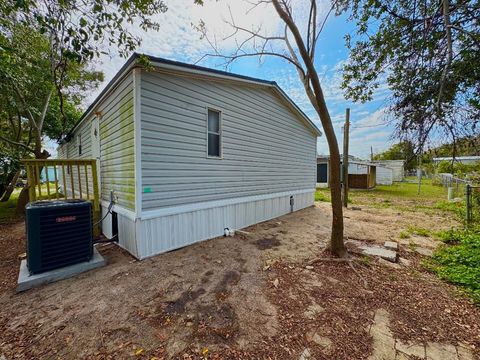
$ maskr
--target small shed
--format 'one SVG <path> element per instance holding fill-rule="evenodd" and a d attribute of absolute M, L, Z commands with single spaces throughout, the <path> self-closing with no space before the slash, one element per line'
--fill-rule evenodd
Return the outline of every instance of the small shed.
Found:
<path fill-rule="evenodd" d="M 373 189 L 376 184 L 376 165 L 368 162 L 360 161 L 349 161 L 348 172 L 348 185 L 350 189 Z"/>
<path fill-rule="evenodd" d="M 393 183 L 393 169 L 388 167 L 376 165 L 376 184 L 381 185 L 392 185 Z"/>
<path fill-rule="evenodd" d="M 349 187 L 353 189 L 370 189 L 375 187 L 376 183 L 376 165 L 370 162 L 359 160 L 353 156 L 349 156 Z M 329 187 L 329 180 L 330 160 L 328 155 L 317 155 L 317 187 Z"/>
<path fill-rule="evenodd" d="M 392 169 L 392 180 L 395 182 L 403 181 L 405 177 L 405 169 L 404 171 L 405 160 L 375 160 L 370 162 L 378 166 L 385 167 Z"/>

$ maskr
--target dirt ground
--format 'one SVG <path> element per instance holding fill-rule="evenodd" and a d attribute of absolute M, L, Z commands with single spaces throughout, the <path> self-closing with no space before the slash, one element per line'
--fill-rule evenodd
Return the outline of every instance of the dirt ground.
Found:
<path fill-rule="evenodd" d="M 436 240 L 428 237 L 413 236 L 407 240 L 399 238 L 399 234 L 410 226 L 439 230 L 455 224 L 453 218 L 440 213 L 399 212 L 393 209 L 381 209 L 362 206 L 360 210 L 346 210 L 346 237 L 360 241 L 382 243 L 387 240 L 402 241 L 400 255 L 405 261 L 400 265 L 392 266 L 381 261 L 359 257 L 352 266 L 345 262 L 323 261 L 310 265 L 311 259 L 328 256 L 326 249 L 331 221 L 329 203 L 318 203 L 312 207 L 245 229 L 248 233 L 226 238 L 217 238 L 138 262 L 115 245 L 107 244 L 97 248 L 108 261 L 107 266 L 81 275 L 20 294 L 14 292 L 19 263 L 18 255 L 24 251 L 24 223 L 2 224 L 0 228 L 0 359 L 58 359 L 171 359 L 382 359 L 378 352 L 383 345 L 369 329 L 380 314 L 387 313 L 392 341 L 421 344 L 445 344 L 466 348 L 468 358 L 480 358 L 480 309 L 459 294 L 456 288 L 441 281 L 421 267 L 422 256 L 412 250 L 412 241 L 428 248 L 437 246 Z M 413 353 L 397 353 L 396 358 L 415 358 Z"/>

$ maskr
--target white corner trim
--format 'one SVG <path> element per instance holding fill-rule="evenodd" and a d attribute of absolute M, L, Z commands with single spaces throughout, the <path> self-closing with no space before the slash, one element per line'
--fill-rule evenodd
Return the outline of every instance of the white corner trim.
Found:
<path fill-rule="evenodd" d="M 135 213 L 135 212 L 132 211 L 124 208 L 118 205 L 114 204 L 111 210 L 126 217 L 130 219 L 131 220 L 136 221 L 138 218 Z M 108 208 L 109 206 L 109 202 L 104 200 L 101 200 L 101 206 L 105 208 Z"/>
<path fill-rule="evenodd" d="M 307 193 L 314 193 L 315 187 L 310 189 L 295 190 L 284 192 L 258 195 L 236 198 L 232 198 L 213 201 L 188 204 L 145 211 L 142 211 L 141 220 L 146 220 L 164 216 L 173 215 L 181 213 L 189 212 L 237 204 L 248 202 L 258 201 L 280 197 L 289 196 Z"/>
<path fill-rule="evenodd" d="M 141 149 L 141 68 L 133 68 L 133 97 L 134 101 L 133 106 L 134 135 L 134 155 L 135 167 L 134 171 L 135 181 L 135 212 L 138 218 L 140 217 L 142 212 L 142 194 Z"/>

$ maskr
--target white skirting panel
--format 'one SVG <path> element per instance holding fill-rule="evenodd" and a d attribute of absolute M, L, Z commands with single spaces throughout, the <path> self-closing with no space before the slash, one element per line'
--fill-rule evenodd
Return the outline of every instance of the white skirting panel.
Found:
<path fill-rule="evenodd" d="M 282 194 L 276 197 L 249 201 L 240 201 L 236 203 L 173 214 L 139 220 L 137 232 L 137 244 L 138 254 L 133 254 L 140 258 L 144 258 L 186 246 L 193 243 L 223 235 L 225 228 L 240 229 L 264 221 L 286 214 L 291 211 L 290 202 L 290 195 L 294 198 L 294 211 L 308 207 L 314 204 L 314 190 L 300 193 L 296 192 L 291 195 Z"/>
<path fill-rule="evenodd" d="M 117 212 L 118 230 L 118 244 L 123 248 L 136 257 L 138 257 L 136 239 L 136 225 L 139 221 L 139 219 L 135 220 L 134 214 L 129 215 L 128 211 L 116 206 L 113 211 Z M 101 207 L 102 213 L 102 232 L 108 239 L 112 238 L 112 214 L 104 215 L 107 213 L 108 207 L 102 203 Z"/>

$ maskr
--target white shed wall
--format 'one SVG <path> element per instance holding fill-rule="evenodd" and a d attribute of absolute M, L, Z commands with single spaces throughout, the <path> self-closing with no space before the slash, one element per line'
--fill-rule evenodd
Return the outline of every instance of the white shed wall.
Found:
<path fill-rule="evenodd" d="M 393 181 L 403 181 L 404 179 L 404 160 L 375 160 L 377 161 L 373 161 L 373 163 L 386 167 L 391 168 L 393 171 Z"/>
<path fill-rule="evenodd" d="M 390 168 L 385 167 L 381 166 L 377 166 L 376 169 L 376 184 L 383 185 L 392 185 L 393 183 L 393 170 Z"/>

